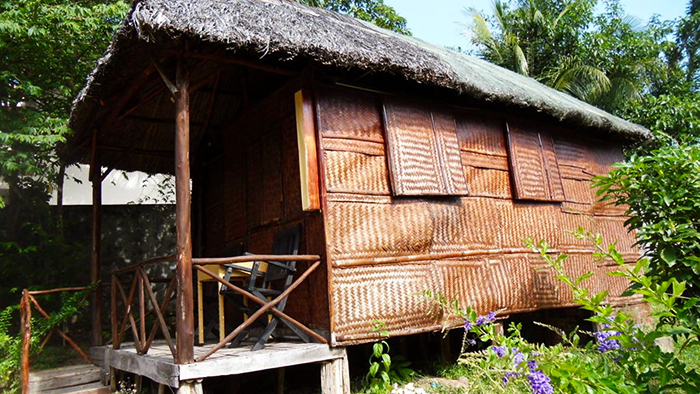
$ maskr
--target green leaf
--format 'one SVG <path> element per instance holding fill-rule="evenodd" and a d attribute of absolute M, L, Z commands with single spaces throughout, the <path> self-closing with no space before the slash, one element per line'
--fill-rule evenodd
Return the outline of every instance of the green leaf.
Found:
<path fill-rule="evenodd" d="M 660 255 L 661 259 L 670 267 L 674 266 L 676 262 L 676 253 L 674 249 L 669 247 L 668 247 L 661 249 Z"/>

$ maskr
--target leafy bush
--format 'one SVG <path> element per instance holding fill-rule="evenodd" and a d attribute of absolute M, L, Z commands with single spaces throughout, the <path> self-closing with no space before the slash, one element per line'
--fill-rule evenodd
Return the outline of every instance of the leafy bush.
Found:
<path fill-rule="evenodd" d="M 638 240 L 650 262 L 646 274 L 651 280 L 668 281 L 674 278 L 687 283 L 687 294 L 695 297 L 700 296 L 700 198 L 700 144 L 677 144 L 672 141 L 668 142 L 646 154 L 633 153 L 627 162 L 616 164 L 614 170 L 607 176 L 595 178 L 594 184 L 603 200 L 612 201 L 617 205 L 627 205 L 629 218 L 625 224 L 631 230 L 636 230 Z"/>
<path fill-rule="evenodd" d="M 22 349 L 22 341 L 21 332 L 15 335 L 11 331 L 15 314 L 19 309 L 18 305 L 11 305 L 0 312 L 0 392 L 17 392 L 19 388 L 19 372 Z M 94 290 L 95 285 L 78 292 L 61 292 L 61 307 L 57 312 L 49 313 L 49 319 L 40 318 L 38 319 L 32 318 L 32 332 L 30 348 L 30 357 L 35 356 L 40 352 L 39 345 L 50 331 L 64 323 L 70 321 L 80 314 L 88 304 L 86 300 L 90 292 Z"/>
<path fill-rule="evenodd" d="M 373 350 L 369 360 L 369 370 L 365 378 L 365 393 L 370 394 L 378 394 L 391 392 L 393 384 L 404 383 L 411 379 L 415 375 L 415 371 L 409 368 L 410 362 L 404 360 L 397 356 L 393 361 L 389 354 L 390 348 L 388 344 L 384 339 L 373 344 Z M 388 331 L 384 330 L 385 323 L 376 320 L 372 331 L 385 338 L 389 336 Z"/>
<path fill-rule="evenodd" d="M 592 274 L 590 272 L 574 279 L 563 273 L 566 255 L 550 256 L 547 243 L 542 241 L 535 245 L 530 239 L 529 246 L 538 251 L 546 263 L 545 269 L 553 270 L 560 281 L 572 289 L 575 302 L 594 314 L 589 320 L 599 325 L 599 332 L 591 333 L 575 330 L 568 334 L 551 327 L 562 335 L 563 343 L 549 347 L 531 343 L 522 338 L 519 325 L 511 324 L 506 335 L 500 332 L 494 322 L 496 312 L 481 316 L 471 308 L 461 309 L 456 302 L 448 302 L 439 294 L 426 292 L 440 307 L 464 321 L 466 348 L 478 345 L 477 340 L 492 343 L 485 351 L 464 352 L 458 361 L 476 372 L 475 377 L 487 383 L 493 392 L 529 392 L 540 394 L 558 392 L 591 393 L 685 392 L 690 393 L 700 392 L 700 374 L 693 356 L 700 347 L 700 320 L 697 313 L 699 297 L 685 297 L 686 283 L 675 279 L 658 282 L 643 274 L 649 265 L 649 259 L 642 259 L 632 267 L 626 264 L 614 245 L 603 246 L 602 237 L 579 229 L 575 236 L 591 241 L 596 249 L 595 259 L 610 259 L 620 267 L 610 275 L 623 277 L 636 285 L 630 292 L 640 296 L 651 305 L 657 324 L 648 331 L 642 330 L 631 317 L 606 303 L 607 292 L 592 294 L 582 285 Z M 663 337 L 670 338 L 674 345 L 673 351 L 664 352 L 656 342 Z M 591 335 L 595 340 L 581 346 L 581 335 Z"/>

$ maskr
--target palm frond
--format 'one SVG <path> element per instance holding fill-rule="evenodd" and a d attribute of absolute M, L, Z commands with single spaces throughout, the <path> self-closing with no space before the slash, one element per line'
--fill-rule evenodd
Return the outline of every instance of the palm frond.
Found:
<path fill-rule="evenodd" d="M 514 61 L 514 67 L 516 72 L 523 75 L 527 76 L 529 75 L 528 62 L 524 53 L 520 45 L 513 45 Z"/>

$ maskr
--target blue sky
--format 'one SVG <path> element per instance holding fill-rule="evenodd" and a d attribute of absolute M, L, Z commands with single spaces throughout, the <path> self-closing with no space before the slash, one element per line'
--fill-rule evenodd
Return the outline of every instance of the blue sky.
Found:
<path fill-rule="evenodd" d="M 459 33 L 464 29 L 458 24 L 467 22 L 467 18 L 463 12 L 465 8 L 472 7 L 490 14 L 492 7 L 492 0 L 384 0 L 385 4 L 392 6 L 400 15 L 407 19 L 409 28 L 416 37 L 432 43 L 444 46 L 458 46 L 466 49 L 470 47 L 468 38 Z M 647 22 L 652 15 L 656 14 L 660 15 L 662 20 L 669 20 L 684 16 L 688 0 L 620 0 L 627 13 L 640 18 L 642 22 Z"/>

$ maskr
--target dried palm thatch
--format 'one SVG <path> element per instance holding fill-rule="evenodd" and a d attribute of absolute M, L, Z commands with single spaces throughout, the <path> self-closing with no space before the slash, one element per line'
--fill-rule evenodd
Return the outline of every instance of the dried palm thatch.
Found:
<path fill-rule="evenodd" d="M 147 64 L 146 54 L 135 52 L 133 46 L 145 42 L 166 45 L 179 38 L 224 45 L 227 50 L 234 52 L 257 53 L 261 58 L 270 57 L 282 62 L 295 60 L 345 69 L 354 69 L 376 74 L 398 76 L 419 84 L 447 89 L 476 101 L 545 114 L 574 127 L 589 128 L 633 138 L 648 138 L 650 134 L 647 129 L 619 118 L 528 78 L 476 58 L 435 46 L 415 38 L 397 34 L 335 12 L 304 6 L 292 1 L 271 0 L 142 0 L 136 2 L 130 15 L 88 80 L 88 84 L 74 104 L 71 126 L 78 131 L 91 125 L 90 115 L 99 101 L 114 93 L 115 74 L 123 74 L 127 64 Z"/>

